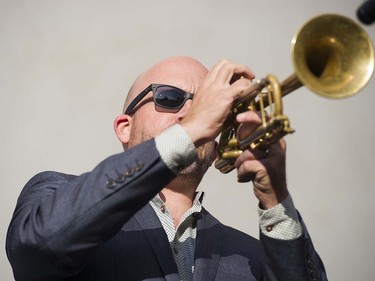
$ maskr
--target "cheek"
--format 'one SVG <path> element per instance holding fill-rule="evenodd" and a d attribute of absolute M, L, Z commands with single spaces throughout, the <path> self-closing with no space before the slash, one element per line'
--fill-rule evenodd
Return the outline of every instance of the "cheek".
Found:
<path fill-rule="evenodd" d="M 131 133 L 131 139 L 137 140 L 137 143 L 144 141 L 156 136 L 168 128 L 176 123 L 173 114 L 166 113 L 152 112 L 147 113 L 147 118 L 141 118 L 144 117 L 140 115 L 133 119 L 133 125 Z"/>
<path fill-rule="evenodd" d="M 175 113 L 160 112 L 154 111 L 148 115 L 147 121 L 144 122 L 143 127 L 145 132 L 149 132 L 153 136 L 155 136 L 159 134 L 168 128 L 176 123 L 177 118 Z"/>

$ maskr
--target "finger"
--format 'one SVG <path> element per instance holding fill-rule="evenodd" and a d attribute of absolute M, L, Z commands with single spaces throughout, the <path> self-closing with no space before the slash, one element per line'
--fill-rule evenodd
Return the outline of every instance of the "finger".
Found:
<path fill-rule="evenodd" d="M 266 174 L 265 170 L 266 171 L 264 166 L 262 162 L 258 160 L 248 160 L 244 162 L 237 168 L 237 178 L 239 182 L 247 182 L 253 180 L 254 180 L 257 175 L 262 177 Z M 263 175 L 261 175 L 263 170 Z"/>
<path fill-rule="evenodd" d="M 219 81 L 226 85 L 229 83 L 224 80 L 219 80 L 220 77 L 222 77 L 222 73 L 224 73 L 229 64 L 229 61 L 225 59 L 222 59 L 212 67 L 209 71 L 207 75 L 206 80 L 208 80 L 212 83 L 216 83 Z"/>
<path fill-rule="evenodd" d="M 253 71 L 247 66 L 243 64 L 234 64 L 233 73 L 232 77 L 230 82 L 234 83 L 236 81 L 242 78 L 247 78 L 245 79 L 253 80 L 255 77 L 255 75 Z"/>
<path fill-rule="evenodd" d="M 257 158 L 255 154 L 253 152 L 255 151 L 246 150 L 240 154 L 237 158 L 234 164 L 234 166 L 238 169 L 244 162 L 248 161 L 257 160 Z"/>
<path fill-rule="evenodd" d="M 260 112 L 252 111 L 248 110 L 250 111 L 243 112 L 239 114 L 236 115 L 236 121 L 239 123 L 256 123 L 261 124 L 262 122 L 262 120 Z"/>
<path fill-rule="evenodd" d="M 241 77 L 247 78 L 247 79 L 251 80 L 255 78 L 255 74 L 245 65 L 241 64 L 237 64 L 233 63 L 228 60 L 224 59 L 223 59 L 219 61 L 219 63 L 215 65 L 210 74 L 215 81 L 221 81 L 226 84 L 229 85 L 233 78 L 234 77 L 238 77 L 237 79 Z"/>
<path fill-rule="evenodd" d="M 236 99 L 241 99 L 245 98 L 252 92 L 253 88 L 253 84 L 251 80 L 252 79 L 244 78 L 246 77 L 242 77 L 238 79 L 231 84 L 230 87 L 236 94 Z"/>
<path fill-rule="evenodd" d="M 286 142 L 283 138 L 279 140 L 279 144 L 282 150 L 285 151 L 286 151 L 286 149 L 287 145 Z"/>
<path fill-rule="evenodd" d="M 257 161 L 264 160 L 269 157 L 271 156 L 271 150 L 272 149 L 268 148 L 264 150 L 257 149 L 253 149 L 253 150 L 248 149 L 241 153 L 237 158 L 234 165 L 235 165 L 236 168 L 238 168 L 244 163 L 248 161 Z"/>
<path fill-rule="evenodd" d="M 240 175 L 242 176 L 238 175 L 237 177 L 237 181 L 240 183 L 244 183 L 249 182 L 254 180 L 256 174 L 254 173 L 249 173 L 246 175 Z"/>
<path fill-rule="evenodd" d="M 240 141 L 250 136 L 260 127 L 262 123 L 261 118 L 258 112 L 251 111 L 247 111 L 236 116 L 236 120 L 239 124 L 237 130 L 237 139 Z"/>

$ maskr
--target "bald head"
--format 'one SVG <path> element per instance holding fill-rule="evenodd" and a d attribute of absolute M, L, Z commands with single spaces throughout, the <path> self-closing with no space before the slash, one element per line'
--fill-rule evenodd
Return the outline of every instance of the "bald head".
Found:
<path fill-rule="evenodd" d="M 191 93 L 195 93 L 197 90 L 201 82 L 206 76 L 208 71 L 207 68 L 198 61 L 190 57 L 182 56 L 177 56 L 165 59 L 156 64 L 139 76 L 134 82 L 129 91 L 124 105 L 124 109 L 128 106 L 131 101 L 143 90 L 149 85 L 153 83 L 160 84 L 166 84 L 175 86 Z"/>

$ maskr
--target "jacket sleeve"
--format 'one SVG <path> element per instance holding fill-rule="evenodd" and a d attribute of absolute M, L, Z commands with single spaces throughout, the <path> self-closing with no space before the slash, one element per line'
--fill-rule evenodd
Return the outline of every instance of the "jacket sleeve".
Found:
<path fill-rule="evenodd" d="M 75 176 L 52 172 L 44 172 L 37 175 L 28 182 L 22 191 L 17 203 L 7 234 L 6 249 L 16 280 L 60 280 L 65 277 L 74 275 L 82 269 L 91 252 L 98 246 L 110 238 L 120 230 L 124 223 L 128 220 L 167 184 L 176 176 L 163 162 L 156 148 L 154 138 L 125 152 L 110 157 L 106 159 L 90 172 L 79 176 Z"/>
<path fill-rule="evenodd" d="M 290 240 L 278 240 L 264 235 L 261 231 L 260 236 L 263 264 L 264 281 L 310 281 L 321 280 L 326 281 L 327 278 L 324 266 L 319 256 L 315 250 L 311 239 L 300 215 L 298 214 L 302 227 L 302 235 L 296 239 Z"/>

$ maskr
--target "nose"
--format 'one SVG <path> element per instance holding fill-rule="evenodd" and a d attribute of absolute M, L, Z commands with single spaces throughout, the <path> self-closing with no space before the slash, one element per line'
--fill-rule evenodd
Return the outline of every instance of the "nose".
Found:
<path fill-rule="evenodd" d="M 187 113 L 191 106 L 192 100 L 190 99 L 188 100 L 187 100 L 181 109 L 177 112 L 176 117 L 177 120 L 175 121 L 179 122 L 185 117 Z"/>

